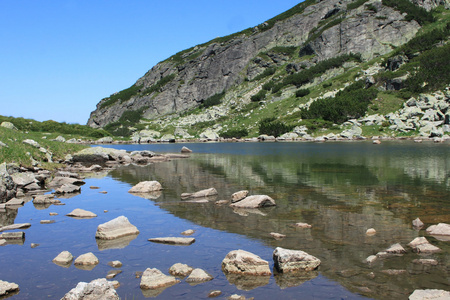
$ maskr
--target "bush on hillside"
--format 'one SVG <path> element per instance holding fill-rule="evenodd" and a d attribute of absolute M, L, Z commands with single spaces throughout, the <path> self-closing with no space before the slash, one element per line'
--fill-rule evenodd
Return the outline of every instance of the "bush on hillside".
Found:
<path fill-rule="evenodd" d="M 296 91 L 296 97 L 301 98 L 299 97 L 303 97 L 309 94 L 310 94 L 310 90 L 308 89 L 300 89 Z"/>
<path fill-rule="evenodd" d="M 220 133 L 220 136 L 224 138 L 236 138 L 240 139 L 240 138 L 248 136 L 248 131 L 246 128 L 243 128 L 239 129 L 230 129 L 226 131 Z"/>
<path fill-rule="evenodd" d="M 212 107 L 213 106 L 217 105 L 221 103 L 221 99 L 224 97 L 225 93 L 226 92 L 220 92 L 222 93 L 218 93 L 210 97 L 205 100 L 204 100 L 202 104 L 204 108 Z"/>
<path fill-rule="evenodd" d="M 393 8 L 403 13 L 407 14 L 405 18 L 408 21 L 415 20 L 422 26 L 426 24 L 434 22 L 435 20 L 432 13 L 427 11 L 423 8 L 414 4 L 408 0 L 382 0 L 382 4 Z"/>
<path fill-rule="evenodd" d="M 295 126 L 287 125 L 279 121 L 276 121 L 275 118 L 267 118 L 262 120 L 261 120 L 259 124 L 259 134 L 261 135 L 265 134 L 266 135 L 278 137 L 285 133 L 290 132 L 294 127 Z"/>
<path fill-rule="evenodd" d="M 263 89 L 261 90 L 256 94 L 252 96 L 251 97 L 251 101 L 254 102 L 258 102 L 264 100 L 267 92 L 267 91 Z"/>

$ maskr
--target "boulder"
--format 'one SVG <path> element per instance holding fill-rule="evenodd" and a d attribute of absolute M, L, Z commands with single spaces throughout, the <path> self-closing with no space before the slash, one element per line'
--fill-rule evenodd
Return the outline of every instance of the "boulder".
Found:
<path fill-rule="evenodd" d="M 147 240 L 156 243 L 158 243 L 174 245 L 190 245 L 194 243 L 195 242 L 195 238 L 191 238 L 175 237 L 161 237 L 157 238 L 151 238 Z"/>
<path fill-rule="evenodd" d="M 20 188 L 30 184 L 32 183 L 36 183 L 38 182 L 35 177 L 33 173 L 29 172 L 22 173 L 18 172 L 16 173 L 11 174 L 11 177 L 16 185 Z"/>
<path fill-rule="evenodd" d="M 61 265 L 68 265 L 72 262 L 73 258 L 72 254 L 68 251 L 63 251 L 55 257 L 52 261 L 53 262 L 56 264 Z"/>
<path fill-rule="evenodd" d="M 398 243 L 397 243 L 392 245 L 387 249 L 384 251 L 388 253 L 389 254 L 402 254 L 406 253 L 406 250 Z"/>
<path fill-rule="evenodd" d="M 114 268 L 118 268 L 122 267 L 123 263 L 117 260 L 116 261 L 112 261 L 108 262 L 108 265 Z"/>
<path fill-rule="evenodd" d="M 211 141 L 215 141 L 219 139 L 219 135 L 214 131 L 211 129 L 207 129 L 198 136 L 202 139 L 210 140 Z"/>
<path fill-rule="evenodd" d="M 120 216 L 105 223 L 99 225 L 95 237 L 98 239 L 103 239 L 108 240 L 126 236 L 129 235 L 135 235 L 139 234 L 139 230 L 133 225 L 129 221 L 125 216 Z"/>
<path fill-rule="evenodd" d="M 77 218 L 92 218 L 97 217 L 97 215 L 89 211 L 88 211 L 81 209 L 77 208 L 68 214 L 65 215 L 67 216 Z"/>
<path fill-rule="evenodd" d="M 132 187 L 128 192 L 131 193 L 148 193 L 156 191 L 162 190 L 162 188 L 161 184 L 157 181 L 143 181 Z"/>
<path fill-rule="evenodd" d="M 32 202 L 35 204 L 55 204 L 60 203 L 62 202 L 58 199 L 55 199 L 55 196 L 52 194 L 47 194 L 43 195 L 36 195 Z"/>
<path fill-rule="evenodd" d="M 0 235 L 0 239 L 9 240 L 21 240 L 25 239 L 25 233 L 20 231 L 21 232 L 5 232 L 1 234 Z"/>
<path fill-rule="evenodd" d="M 60 136 L 57 137 L 53 140 L 64 143 L 65 141 L 66 143 L 66 139 L 64 137 Z"/>
<path fill-rule="evenodd" d="M 61 300 L 97 300 L 102 299 L 115 300 L 119 300 L 120 298 L 117 293 L 112 282 L 108 281 L 104 278 L 94 280 L 89 283 L 83 282 L 79 282 L 76 287 L 69 291 Z"/>
<path fill-rule="evenodd" d="M 95 142 L 100 143 L 112 143 L 114 141 L 112 137 L 104 137 L 99 139 Z"/>
<path fill-rule="evenodd" d="M 185 277 L 189 275 L 193 270 L 193 268 L 185 264 L 177 263 L 170 267 L 169 272 L 171 275 L 179 277 Z"/>
<path fill-rule="evenodd" d="M 181 153 L 192 153 L 192 150 L 184 146 L 183 146 L 181 150 Z"/>
<path fill-rule="evenodd" d="M 436 253 L 441 251 L 441 249 L 435 246 L 428 242 L 428 240 L 424 237 L 417 237 L 407 245 L 413 249 L 414 252 L 421 253 Z"/>
<path fill-rule="evenodd" d="M 15 293 L 15 292 L 19 291 L 19 287 L 16 283 L 12 283 L 5 281 L 0 280 L 0 297 L 7 296 L 11 293 Z M 2 125 L 4 123 L 3 121 Z"/>
<path fill-rule="evenodd" d="M 207 273 L 207 272 L 202 269 L 198 268 L 195 268 L 186 279 L 186 282 L 200 282 L 209 281 L 213 279 L 213 277 Z"/>
<path fill-rule="evenodd" d="M 5 121 L 1 123 L 0 126 L 11 130 L 16 130 L 16 131 L 18 130 L 13 123 Z"/>
<path fill-rule="evenodd" d="M 110 148 L 96 147 L 90 147 L 92 148 L 87 148 L 80 151 L 72 155 L 72 162 L 79 162 L 89 164 L 102 164 L 109 160 L 117 160 L 126 154 L 126 150 L 119 150 Z"/>
<path fill-rule="evenodd" d="M 159 270 L 155 268 L 151 269 L 152 268 L 147 268 L 142 275 L 140 284 L 140 288 L 143 289 L 156 289 L 170 286 L 180 282 L 181 281 L 175 278 L 176 277 L 166 275 L 164 274 Z"/>
<path fill-rule="evenodd" d="M 234 207 L 243 208 L 257 208 L 269 206 L 275 206 L 276 204 L 274 200 L 270 197 L 266 195 L 252 195 L 254 196 L 249 196 L 238 202 L 230 204 L 230 206 Z"/>
<path fill-rule="evenodd" d="M 434 289 L 427 289 L 425 290 L 416 290 L 409 296 L 409 300 L 441 300 L 450 299 L 450 293 L 449 291 Z"/>
<path fill-rule="evenodd" d="M 0 166 L 0 203 L 3 203 L 16 196 L 17 189 L 17 185 L 14 182 L 8 170 L 8 165 L 5 163 L 1 163 Z"/>
<path fill-rule="evenodd" d="M 413 227 L 418 228 L 420 228 L 424 226 L 424 223 L 418 218 L 416 218 L 416 219 L 412 221 L 412 223 Z"/>
<path fill-rule="evenodd" d="M 76 193 L 81 191 L 81 187 L 73 184 L 68 183 L 70 184 L 64 184 L 60 187 L 55 190 L 56 195 L 57 194 L 61 194 Z"/>
<path fill-rule="evenodd" d="M 204 198 L 217 195 L 218 193 L 216 189 L 214 188 L 210 188 L 208 189 L 203 190 L 193 193 L 185 193 L 181 194 L 181 199 L 183 200 L 195 198 Z"/>
<path fill-rule="evenodd" d="M 233 250 L 227 254 L 222 263 L 222 269 L 225 274 L 231 273 L 232 274 L 252 275 L 265 276 L 269 276 L 272 274 L 269 267 L 269 263 L 258 256 L 252 253 L 242 250 Z"/>
<path fill-rule="evenodd" d="M 442 223 L 437 224 L 439 225 L 435 225 L 429 226 L 426 230 L 426 232 L 430 235 L 434 236 L 439 239 L 444 240 L 450 240 L 450 224 Z"/>
<path fill-rule="evenodd" d="M 175 136 L 171 134 L 164 134 L 160 139 L 161 142 L 165 142 L 174 143 L 175 141 Z"/>
<path fill-rule="evenodd" d="M 74 262 L 74 265 L 97 265 L 99 262 L 98 258 L 91 252 L 80 255 L 76 258 Z"/>
<path fill-rule="evenodd" d="M 316 269 L 321 264 L 321 260 L 303 251 L 299 250 L 293 250 L 277 247 L 273 253 L 274 267 L 281 273 L 293 272 L 300 271 L 310 271 Z"/>
<path fill-rule="evenodd" d="M 231 197 L 231 202 L 234 203 L 239 201 L 242 200 L 248 196 L 249 192 L 248 190 L 243 190 L 232 194 Z"/>

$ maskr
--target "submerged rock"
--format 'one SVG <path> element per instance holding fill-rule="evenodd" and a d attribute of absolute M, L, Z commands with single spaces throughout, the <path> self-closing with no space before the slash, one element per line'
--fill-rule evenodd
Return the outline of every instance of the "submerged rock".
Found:
<path fill-rule="evenodd" d="M 300 271 L 310 271 L 316 269 L 321 264 L 321 260 L 303 251 L 299 250 L 293 250 L 277 247 L 273 253 L 274 267 L 281 273 Z"/>
<path fill-rule="evenodd" d="M 190 245 L 194 243 L 195 242 L 195 238 L 191 238 L 175 237 L 161 237 L 157 238 L 151 238 L 147 240 L 149 241 L 159 243 L 175 245 Z"/>
<path fill-rule="evenodd" d="M 269 263 L 258 256 L 252 253 L 242 250 L 233 250 L 227 254 L 222 263 L 222 269 L 224 273 L 240 274 L 247 275 L 269 276 L 272 274 L 269 267 Z"/>
<path fill-rule="evenodd" d="M 185 193 L 181 194 L 181 199 L 183 200 L 195 198 L 204 198 L 214 196 L 218 194 L 216 189 L 214 188 L 210 188 L 208 189 L 203 190 L 193 193 Z"/>
<path fill-rule="evenodd" d="M 266 195 L 252 195 L 254 196 L 249 196 L 238 202 L 230 204 L 231 207 L 246 208 L 258 208 L 270 206 L 274 206 L 276 205 L 275 200 L 274 200 L 270 197 Z"/>
<path fill-rule="evenodd" d="M 135 235 L 139 234 L 139 230 L 135 226 L 131 224 L 125 216 L 120 216 L 105 223 L 101 224 L 97 227 L 96 238 L 99 239 L 103 239 L 108 240 L 126 236 L 129 235 Z"/>
<path fill-rule="evenodd" d="M 113 283 L 108 281 L 104 278 L 94 280 L 89 283 L 83 282 L 78 283 L 76 287 L 69 291 L 61 300 L 97 300 L 101 299 L 116 300 L 120 299 L 114 287 Z"/>

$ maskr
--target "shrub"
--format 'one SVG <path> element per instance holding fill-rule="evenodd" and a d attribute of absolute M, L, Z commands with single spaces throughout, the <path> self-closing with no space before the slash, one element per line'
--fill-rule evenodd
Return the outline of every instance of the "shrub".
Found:
<path fill-rule="evenodd" d="M 291 125 L 287 125 L 279 121 L 276 121 L 275 118 L 268 118 L 261 120 L 259 126 L 259 133 L 260 135 L 264 134 L 277 137 L 292 130 L 295 127 Z"/>
<path fill-rule="evenodd" d="M 407 14 L 405 18 L 408 21 L 415 20 L 421 25 L 425 25 L 425 24 L 434 22 L 435 20 L 431 12 L 426 11 L 424 8 L 418 6 L 407 0 L 382 0 L 382 4 L 393 8 L 403 13 Z"/>
<path fill-rule="evenodd" d="M 240 139 L 240 138 L 248 136 L 248 131 L 246 128 L 242 128 L 240 129 L 230 129 L 224 132 L 221 132 L 220 135 L 221 137 L 226 138 L 236 138 Z"/>
<path fill-rule="evenodd" d="M 142 93 L 150 94 L 154 92 L 160 92 L 162 87 L 164 86 L 171 81 L 176 77 L 176 74 L 174 73 L 172 74 L 171 74 L 162 78 L 156 82 L 156 83 L 142 91 Z"/>
<path fill-rule="evenodd" d="M 296 91 L 296 97 L 303 97 L 309 94 L 310 94 L 310 90 L 308 89 L 300 89 Z"/>
<path fill-rule="evenodd" d="M 203 101 L 202 105 L 206 108 L 214 106 L 220 104 L 223 97 L 224 97 L 225 93 L 226 92 L 220 92 L 222 93 L 218 93 L 210 97 Z"/>
<path fill-rule="evenodd" d="M 276 68 L 274 67 L 270 67 L 266 69 L 262 72 L 262 73 L 256 76 L 252 81 L 257 81 L 272 75 L 275 74 L 276 70 Z"/>
<path fill-rule="evenodd" d="M 351 3 L 347 4 L 347 10 L 350 10 L 355 9 L 359 7 L 364 4 L 364 3 L 368 1 L 369 0 L 359 0 L 355 1 Z"/>
<path fill-rule="evenodd" d="M 270 81 L 266 83 L 262 86 L 262 89 L 268 91 L 272 90 L 272 89 L 275 85 L 274 81 Z"/>
<path fill-rule="evenodd" d="M 251 101 L 254 102 L 258 102 L 264 100 L 267 92 L 267 91 L 263 89 L 261 90 L 256 94 L 252 96 L 251 97 Z"/>
<path fill-rule="evenodd" d="M 132 86 L 119 92 L 114 94 L 107 98 L 104 98 L 109 100 L 107 100 L 101 104 L 100 108 L 105 108 L 110 106 L 114 104 L 119 101 L 124 102 L 128 100 L 133 96 L 139 93 L 141 88 L 142 88 L 142 85 L 138 86 L 136 85 L 132 85 Z"/>

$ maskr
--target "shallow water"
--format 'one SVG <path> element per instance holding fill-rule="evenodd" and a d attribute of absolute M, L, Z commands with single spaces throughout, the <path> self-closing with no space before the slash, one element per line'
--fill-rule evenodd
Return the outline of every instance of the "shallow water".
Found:
<path fill-rule="evenodd" d="M 406 299 L 415 289 L 432 288 L 450 290 L 449 272 L 450 242 L 440 241 L 412 228 L 411 221 L 419 216 L 427 226 L 441 222 L 450 223 L 450 149 L 448 144 L 416 143 L 395 141 L 373 146 L 370 142 L 312 143 L 213 143 L 183 144 L 194 151 L 190 158 L 143 166 L 120 167 L 97 178 L 87 178 L 81 194 L 61 201 L 66 205 L 38 209 L 30 202 L 18 210 L 0 214 L 0 225 L 28 222 L 33 225 L 26 231 L 26 239 L 23 245 L 8 245 L 0 248 L 0 279 L 19 284 L 21 291 L 10 299 L 59 299 L 79 282 L 104 277 L 111 268 L 106 264 L 113 260 L 123 261 L 122 273 L 114 278 L 122 284 L 117 290 L 122 299 L 142 299 L 156 295 L 141 291 L 135 272 L 155 267 L 167 274 L 170 266 L 178 262 L 204 269 L 215 278 L 211 281 L 192 286 L 183 281 L 160 292 L 157 299 L 206 299 L 210 290 L 222 290 L 222 298 L 236 293 L 257 299 L 272 299 L 279 296 L 285 299 Z M 228 278 L 221 272 L 221 261 L 230 250 L 242 249 L 257 254 L 273 267 L 272 252 L 277 246 L 305 251 L 321 259 L 322 263 L 318 270 L 300 278 L 289 278 L 278 275 L 258 281 L 251 278 Z M 227 206 L 216 206 L 213 201 L 205 204 L 184 203 L 180 199 L 181 193 L 196 191 L 214 186 L 219 192 L 217 200 L 228 199 L 232 193 L 246 188 L 252 194 L 267 194 L 276 200 L 278 206 L 257 210 L 234 210 Z M 114 244 L 96 243 L 95 234 L 97 225 L 124 214 L 141 232 L 137 237 Z M 50 261 L 64 249 L 76 256 L 92 251 L 101 261 L 92 271 L 57 266 Z M 127 193 L 131 186 L 143 180 L 158 180 L 165 188 L 155 199 L 146 199 Z M 194 229 L 196 242 L 189 246 L 172 246 L 147 242 L 148 237 L 177 236 L 186 229 Z M 425 236 L 434 245 L 442 249 L 441 253 L 425 256 L 410 252 L 407 244 L 418 236 Z M 381 260 L 370 266 L 362 262 L 365 258 L 387 248 L 398 242 L 409 252 L 405 255 Z M 122 145 L 113 147 L 130 150 L 151 150 L 157 152 L 180 152 L 182 144 L 157 144 L 153 145 Z M 79 220 L 64 216 L 75 208 L 82 208 L 98 214 L 97 219 Z M 440 263 L 436 266 L 424 266 L 412 263 L 416 258 L 434 258 Z M 312 225 L 312 229 L 295 229 L 291 224 L 305 222 Z M 407 270 L 399 275 L 387 275 L 381 271 L 389 269 Z M 284 240 L 273 240 L 270 231 L 288 235 Z M 367 228 L 376 228 L 377 234 L 371 237 L 364 235 Z M 55 220 L 54 224 L 39 224 L 40 220 Z M 39 243 L 38 248 L 31 248 L 30 243 Z M 93 190 L 89 186 L 98 186 L 101 190 Z M 49 216 L 49 212 L 57 212 L 58 216 Z"/>

